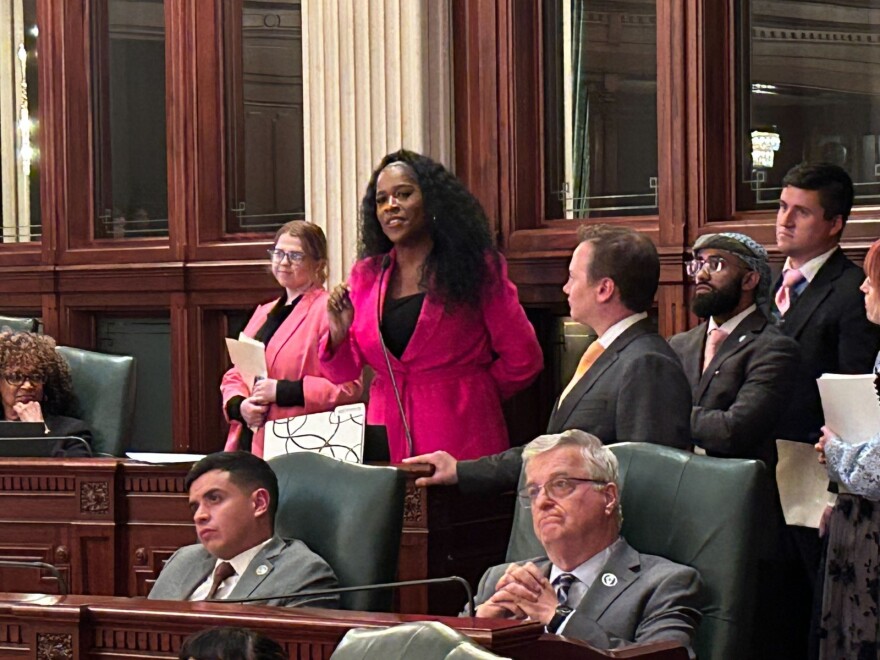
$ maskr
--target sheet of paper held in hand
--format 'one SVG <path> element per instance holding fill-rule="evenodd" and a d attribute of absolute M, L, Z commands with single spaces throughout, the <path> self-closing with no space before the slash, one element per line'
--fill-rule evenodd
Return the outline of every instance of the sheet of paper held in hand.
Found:
<path fill-rule="evenodd" d="M 267 370 L 264 344 L 240 333 L 238 340 L 227 338 L 226 343 L 230 358 L 232 362 L 241 374 L 250 391 L 257 377 L 263 378 L 267 377 Z"/>
<path fill-rule="evenodd" d="M 785 440 L 777 440 L 778 461 L 776 469 L 776 478 L 782 507 L 786 524 L 817 528 L 823 511 L 829 502 L 828 477 L 825 466 L 818 462 L 818 455 L 813 445 Z"/>
<path fill-rule="evenodd" d="M 869 440 L 880 430 L 880 404 L 874 384 L 875 374 L 855 375 L 826 374 L 818 379 L 818 383 L 826 425 L 847 443 L 855 444 Z"/>

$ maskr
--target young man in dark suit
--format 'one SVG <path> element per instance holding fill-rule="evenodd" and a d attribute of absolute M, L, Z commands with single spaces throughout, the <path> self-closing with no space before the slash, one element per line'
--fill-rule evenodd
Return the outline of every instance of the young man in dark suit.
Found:
<path fill-rule="evenodd" d="M 776 222 L 776 245 L 787 260 L 773 290 L 774 309 L 779 329 L 799 343 L 803 355 L 805 376 L 791 394 L 794 403 L 780 421 L 778 437 L 810 443 L 817 442 L 824 419 L 818 392 L 809 390 L 805 383 L 826 373 L 863 374 L 871 373 L 880 343 L 880 328 L 866 319 L 863 294 L 859 288 L 865 277 L 863 270 L 845 256 L 839 245 L 854 199 L 854 190 L 851 178 L 841 167 L 830 164 L 800 164 L 790 170 L 784 178 Z M 789 526 L 788 530 L 794 559 L 802 571 L 800 603 L 808 604 L 816 586 L 821 554 L 820 539 L 815 529 Z M 791 613 L 794 619 L 805 619 L 809 614 L 805 611 Z"/>
<path fill-rule="evenodd" d="M 880 328 L 867 320 L 864 307 L 864 297 L 859 288 L 865 277 L 863 270 L 845 256 L 839 245 L 854 200 L 854 188 L 849 175 L 837 165 L 821 164 L 799 164 L 785 175 L 776 221 L 777 246 L 786 259 L 782 272 L 773 289 L 774 313 L 779 329 L 800 344 L 807 372 L 814 379 L 825 373 L 863 374 L 871 372 L 880 344 Z M 813 443 L 817 442 L 824 420 L 818 396 L 799 388 L 792 396 L 798 403 L 783 420 L 779 437 Z"/>
<path fill-rule="evenodd" d="M 656 249 L 648 237 L 630 228 L 599 225 L 582 228 L 579 243 L 572 256 L 568 280 L 562 290 L 567 294 L 572 319 L 593 328 L 598 337 L 583 355 L 575 375 L 556 401 L 547 428 L 547 433 L 557 433 L 567 429 L 581 429 L 598 437 L 606 444 L 625 441 L 658 443 L 685 449 L 691 449 L 690 430 L 691 392 L 677 356 L 647 317 L 659 282 L 660 264 Z M 515 488 L 521 472 L 521 446 L 505 452 L 475 460 L 458 462 L 446 452 L 438 452 L 411 458 L 406 461 L 432 463 L 436 469 L 434 476 L 417 480 L 417 485 L 458 484 L 462 491 L 496 491 Z"/>

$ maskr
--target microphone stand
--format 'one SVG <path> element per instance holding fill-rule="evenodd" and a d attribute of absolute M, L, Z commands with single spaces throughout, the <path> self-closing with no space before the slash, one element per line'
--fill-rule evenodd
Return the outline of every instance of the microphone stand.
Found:
<path fill-rule="evenodd" d="M 473 593 L 469 583 L 465 579 L 457 576 L 385 583 L 304 591 L 288 595 L 275 595 L 257 598 L 223 599 L 213 600 L 208 602 L 242 603 L 255 602 L 280 598 L 309 597 L 370 590 L 385 589 L 436 584 L 441 584 L 453 582 L 460 584 L 464 589 L 467 595 L 467 610 L 473 617 L 475 610 L 475 603 Z"/>
<path fill-rule="evenodd" d="M 48 571 L 58 582 L 60 595 L 65 596 L 69 594 L 68 586 L 58 569 L 53 565 L 42 562 L 20 561 L 0 560 L 0 568 L 28 568 Z"/>

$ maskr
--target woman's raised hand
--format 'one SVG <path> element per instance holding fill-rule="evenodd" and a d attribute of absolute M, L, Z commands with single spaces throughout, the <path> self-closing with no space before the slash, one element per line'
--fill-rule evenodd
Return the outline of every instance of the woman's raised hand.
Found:
<path fill-rule="evenodd" d="M 349 287 L 345 282 L 336 286 L 330 293 L 327 304 L 328 320 L 330 331 L 330 346 L 334 349 L 340 345 L 346 338 L 354 318 L 354 309 L 349 294 Z"/>
<path fill-rule="evenodd" d="M 13 408 L 21 422 L 43 422 L 44 420 L 40 403 L 37 401 L 30 401 L 26 403 L 22 402 L 15 403 Z"/>

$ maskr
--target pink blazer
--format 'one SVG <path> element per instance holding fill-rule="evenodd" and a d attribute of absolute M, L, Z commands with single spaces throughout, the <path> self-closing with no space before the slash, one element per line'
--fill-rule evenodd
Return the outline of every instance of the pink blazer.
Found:
<path fill-rule="evenodd" d="M 412 337 L 400 359 L 389 355 L 413 439 L 413 455 L 444 449 L 459 459 L 469 459 L 499 452 L 510 446 L 500 402 L 529 385 L 543 367 L 542 353 L 534 331 L 518 301 L 516 288 L 507 277 L 506 262 L 502 259 L 484 293 L 480 307 L 458 306 L 451 313 L 445 310 L 443 304 L 430 296 L 426 297 Z M 391 460 L 396 463 L 410 454 L 379 339 L 377 306 L 382 304 L 395 263 L 392 249 L 391 262 L 379 288 L 381 258 L 364 259 L 353 266 L 349 281 L 355 317 L 347 339 L 332 355 L 328 349 L 328 335 L 322 338 L 320 355 L 325 374 L 334 382 L 344 382 L 358 375 L 365 363 L 377 373 L 371 385 L 367 419 L 369 424 L 383 424 L 387 427 Z"/>
<path fill-rule="evenodd" d="M 361 400 L 362 385 L 359 373 L 337 385 L 322 376 L 318 355 L 318 341 L 327 331 L 326 303 L 328 294 L 324 289 L 314 289 L 305 295 L 278 329 L 266 347 L 268 376 L 274 379 L 303 380 L 305 407 L 288 407 L 270 406 L 267 420 L 281 419 L 298 415 L 331 410 L 336 406 Z M 238 449 L 238 438 L 241 425 L 238 421 L 230 421 L 226 415 L 226 404 L 234 396 L 249 396 L 249 388 L 234 366 L 224 375 L 221 385 L 223 412 L 231 426 L 224 450 L 231 451 Z M 252 338 L 264 323 L 276 300 L 259 306 L 243 332 Z M 258 457 L 263 455 L 264 429 L 260 427 L 254 435 L 252 450 Z"/>

